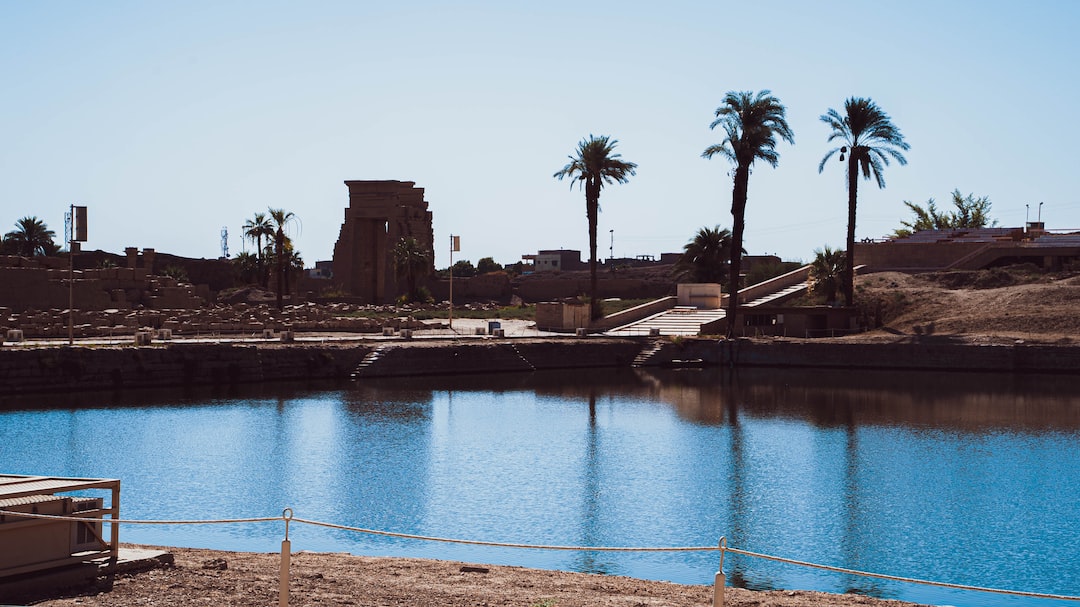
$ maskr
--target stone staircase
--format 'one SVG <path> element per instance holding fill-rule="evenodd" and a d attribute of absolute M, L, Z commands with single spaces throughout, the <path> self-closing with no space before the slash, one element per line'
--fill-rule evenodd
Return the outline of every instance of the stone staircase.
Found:
<path fill-rule="evenodd" d="M 384 356 L 386 345 L 380 345 L 367 354 L 360 362 L 350 376 L 353 379 L 373 374 L 369 370 Z"/>
<path fill-rule="evenodd" d="M 651 358 L 663 348 L 665 341 L 658 339 L 656 339 L 647 347 L 641 350 L 632 362 L 630 366 L 637 368 L 647 366 L 649 366 Z"/>
<path fill-rule="evenodd" d="M 799 284 L 789 286 L 773 293 L 767 294 L 745 303 L 742 307 L 753 307 L 771 304 L 778 304 L 787 299 L 806 292 L 808 288 L 808 283 L 804 282 Z"/>
<path fill-rule="evenodd" d="M 641 335 L 652 335 L 654 329 L 659 335 L 672 336 L 683 336 L 698 335 L 702 325 L 724 318 L 727 313 L 721 309 L 703 309 L 677 306 L 673 308 L 639 321 L 608 331 L 608 335 L 624 336 Z"/>

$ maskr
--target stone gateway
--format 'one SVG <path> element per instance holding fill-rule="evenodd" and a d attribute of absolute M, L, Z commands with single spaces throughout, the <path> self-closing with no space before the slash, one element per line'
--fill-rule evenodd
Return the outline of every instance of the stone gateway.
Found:
<path fill-rule="evenodd" d="M 365 303 L 388 303 L 408 289 L 407 285 L 399 283 L 394 265 L 393 248 L 402 238 L 413 237 L 428 254 L 430 261 L 427 275 L 434 273 L 434 260 L 432 215 L 424 198 L 424 189 L 415 187 L 415 182 L 389 181 L 344 181 L 349 191 L 349 203 L 334 251 L 333 262 L 333 279 L 336 285 L 348 294 L 362 298 Z"/>

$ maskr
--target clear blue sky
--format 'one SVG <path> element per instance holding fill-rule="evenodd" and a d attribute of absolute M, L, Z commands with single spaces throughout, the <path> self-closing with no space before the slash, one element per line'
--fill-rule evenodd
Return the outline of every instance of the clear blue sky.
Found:
<path fill-rule="evenodd" d="M 992 215 L 1004 225 L 1022 225 L 1027 203 L 1052 228 L 1080 228 L 1080 172 L 1078 165 L 1080 78 L 1080 1 L 753 2 L 344 2 L 32 2 L 0 0 L 0 231 L 10 231 L 19 217 L 35 214 L 62 236 L 64 212 L 71 203 L 89 206 L 91 248 L 120 252 L 128 245 L 195 257 L 218 257 L 221 227 L 228 227 L 231 254 L 244 250 L 240 226 L 257 211 L 282 206 L 301 217 L 296 243 L 307 263 L 330 258 L 347 204 L 346 179 L 399 179 L 424 187 L 434 218 L 437 265 L 446 266 L 450 233 L 462 235 L 461 260 L 492 256 L 503 264 L 548 247 L 588 250 L 583 193 L 551 177 L 589 133 L 616 137 L 622 157 L 640 165 L 630 184 L 607 187 L 601 196 L 600 257 L 607 257 L 612 229 L 616 256 L 676 252 L 701 226 L 730 226 L 731 168 L 724 159 L 703 160 L 700 153 L 723 136 L 707 128 L 726 91 L 770 89 L 786 106 L 796 145 L 780 144 L 780 167 L 758 166 L 751 177 L 746 232 L 747 252 L 807 260 L 821 245 L 843 246 L 846 218 L 843 168 L 838 161 L 817 174 L 829 130 L 818 117 L 850 96 L 869 96 L 888 112 L 911 145 L 908 165 L 887 167 L 885 190 L 861 181 L 857 237 L 881 237 L 910 216 L 901 201 L 948 203 L 952 189 L 991 197 Z"/>

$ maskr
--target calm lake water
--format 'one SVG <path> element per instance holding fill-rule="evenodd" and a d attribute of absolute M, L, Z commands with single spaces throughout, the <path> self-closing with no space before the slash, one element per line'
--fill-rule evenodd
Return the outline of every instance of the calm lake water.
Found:
<path fill-rule="evenodd" d="M 759 370 L 591 371 L 385 380 L 315 386 L 278 385 L 258 388 L 0 398 L 0 471 L 8 473 L 121 478 L 123 519 L 207 519 L 276 516 L 287 506 L 300 518 L 398 532 L 477 540 L 576 546 L 713 546 L 725 535 L 730 546 L 800 560 L 909 577 L 1020 590 L 1080 596 L 1080 390 L 1072 377 Z M 630 553 L 533 551 L 392 539 L 293 523 L 290 532 L 293 549 L 436 558 L 604 573 L 711 585 L 718 553 Z M 758 589 L 804 588 L 954 605 L 1066 605 L 1071 603 L 937 589 L 823 572 L 730 555 L 724 563 L 730 584 Z M 124 542 L 259 551 L 278 551 L 284 528 L 277 522 L 233 526 L 123 526 Z"/>

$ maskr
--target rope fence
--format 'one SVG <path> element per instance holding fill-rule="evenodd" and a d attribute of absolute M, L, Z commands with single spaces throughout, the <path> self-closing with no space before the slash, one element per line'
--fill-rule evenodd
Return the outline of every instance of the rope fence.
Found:
<path fill-rule="evenodd" d="M 802 567 L 850 575 L 935 587 L 1033 598 L 1080 602 L 1080 596 L 1022 591 L 958 584 L 869 572 L 775 556 L 727 546 L 726 538 L 722 536 L 716 546 L 644 547 L 577 546 L 531 544 L 450 538 L 386 531 L 331 523 L 294 517 L 293 509 L 285 508 L 281 516 L 206 520 L 143 520 L 78 517 L 29 513 L 0 510 L 0 515 L 32 519 L 125 525 L 207 525 L 251 523 L 284 522 L 285 530 L 281 548 L 281 569 L 279 581 L 279 607 L 288 607 L 291 542 L 289 538 L 290 524 L 293 523 L 370 535 L 422 541 L 491 547 L 555 551 L 596 552 L 719 552 L 719 567 L 714 579 L 714 596 L 713 607 L 723 607 L 726 581 L 723 569 L 725 555 L 729 553 Z"/>

